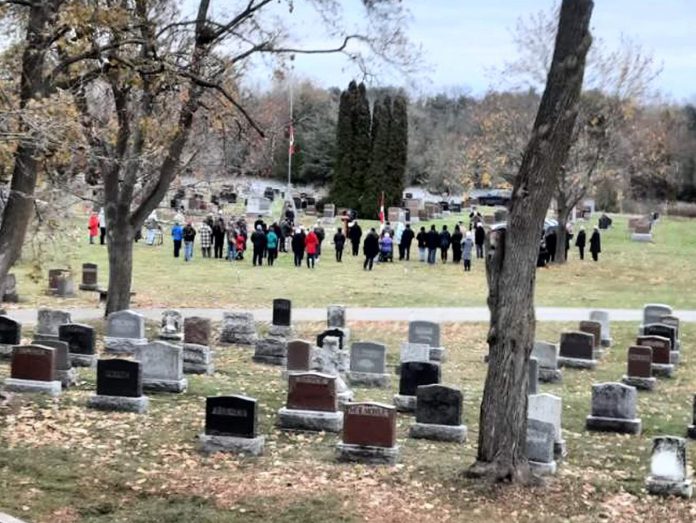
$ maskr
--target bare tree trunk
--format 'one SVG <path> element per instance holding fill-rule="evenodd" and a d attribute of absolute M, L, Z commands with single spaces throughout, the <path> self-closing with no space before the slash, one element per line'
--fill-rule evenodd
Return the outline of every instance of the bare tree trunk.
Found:
<path fill-rule="evenodd" d="M 567 157 L 577 113 L 577 107 L 583 80 L 586 55 L 591 43 L 589 25 L 593 4 L 592 0 L 563 0 L 553 60 L 530 139 L 514 184 L 507 231 L 494 232 L 489 237 L 486 265 L 489 288 L 488 304 L 492 316 L 488 335 L 489 361 L 481 409 L 477 460 L 468 471 L 470 475 L 505 481 L 527 481 L 529 475 L 526 448 L 528 366 L 535 334 L 534 289 L 539 237 L 558 174 Z"/>
<path fill-rule="evenodd" d="M 41 152 L 34 141 L 33 137 L 29 135 L 20 142 L 14 154 L 14 164 L 8 200 L 3 212 L 0 228 L 0 284 L 4 281 L 10 269 L 19 259 L 26 234 L 34 209 L 34 194 L 37 178 L 37 171 Z M 51 27 L 55 19 L 59 2 L 53 0 L 45 2 L 33 2 L 30 9 L 25 40 L 25 46 L 22 58 L 22 70 L 20 82 L 20 108 L 24 109 L 29 101 L 42 98 L 46 91 L 44 71 L 46 54 L 52 40 Z M 29 133 L 29 129 L 23 125 L 21 131 Z"/>
<path fill-rule="evenodd" d="M 130 294 L 132 286 L 132 274 L 133 256 L 134 230 L 126 220 L 118 220 L 114 222 L 110 222 L 107 231 L 108 238 L 109 282 L 105 315 L 121 310 L 128 309 L 130 304 Z"/>
<path fill-rule="evenodd" d="M 555 263 L 560 264 L 566 263 L 567 259 L 566 243 L 567 239 L 567 229 L 566 229 L 571 209 L 569 209 L 565 202 L 558 201 L 557 206 L 557 219 L 558 223 L 557 240 L 555 259 Z"/>

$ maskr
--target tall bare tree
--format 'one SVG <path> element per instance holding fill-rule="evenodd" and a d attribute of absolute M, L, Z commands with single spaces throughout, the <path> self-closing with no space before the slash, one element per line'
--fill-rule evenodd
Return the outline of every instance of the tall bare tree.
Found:
<path fill-rule="evenodd" d="M 539 237 L 559 170 L 565 162 L 571 143 L 583 80 L 586 56 L 592 42 L 589 26 L 593 5 L 592 0 L 562 0 L 557 33 L 551 65 L 531 136 L 514 182 L 507 229 L 490 234 L 487 241 L 488 251 L 486 265 L 489 292 L 488 301 L 491 317 L 488 339 L 490 357 L 481 408 L 477 460 L 469 470 L 470 475 L 488 477 L 495 480 L 526 481 L 529 475 L 526 446 L 528 366 L 535 333 L 534 290 Z"/>

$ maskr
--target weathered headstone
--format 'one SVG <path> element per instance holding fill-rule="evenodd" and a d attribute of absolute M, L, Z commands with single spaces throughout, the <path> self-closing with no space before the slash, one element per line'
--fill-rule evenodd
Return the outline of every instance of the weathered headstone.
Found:
<path fill-rule="evenodd" d="M 94 291 L 98 289 L 98 268 L 97 264 L 91 263 L 84 263 L 82 266 L 82 281 L 79 286 L 79 290 Z"/>
<path fill-rule="evenodd" d="M 168 309 L 162 312 L 162 317 L 161 321 L 159 338 L 163 340 L 178 341 L 182 341 L 182 329 L 183 325 L 182 316 L 179 311 L 172 309 Z"/>
<path fill-rule="evenodd" d="M 200 450 L 205 453 L 222 452 L 243 453 L 257 456 L 263 453 L 265 438 L 258 435 L 258 403 L 256 399 L 238 395 L 211 397 L 206 398 L 206 410 L 205 429 L 203 434 L 199 435 Z"/>
<path fill-rule="evenodd" d="M 125 354 L 134 353 L 138 348 L 147 344 L 148 342 L 145 336 L 145 321 L 143 316 L 131 310 L 112 312 L 107 319 L 106 335 L 104 339 L 104 345 L 106 353 Z"/>
<path fill-rule="evenodd" d="M 272 337 L 266 337 L 256 341 L 255 346 L 255 350 L 252 360 L 259 363 L 282 366 L 286 366 L 287 350 L 287 341 L 284 339 Z"/>
<path fill-rule="evenodd" d="M 312 348 L 310 343 L 302 340 L 294 340 L 287 343 L 287 355 L 286 370 L 289 372 L 307 372 L 311 370 L 312 358 Z"/>
<path fill-rule="evenodd" d="M 352 344 L 350 355 L 350 369 L 347 375 L 348 381 L 352 384 L 372 387 L 389 388 L 391 381 L 390 375 L 386 371 L 386 354 L 387 350 L 385 345 L 379 343 L 369 342 L 357 342 Z"/>
<path fill-rule="evenodd" d="M 257 331 L 252 313 L 238 312 L 224 312 L 220 341 L 223 343 L 227 343 L 245 345 L 254 345 L 257 340 Z"/>
<path fill-rule="evenodd" d="M 366 403 L 347 403 L 344 408 L 344 420 L 342 441 L 337 445 L 337 460 L 347 462 L 359 462 L 373 464 L 395 464 L 398 458 L 399 449 L 396 443 L 396 411 L 394 407 L 378 403 L 364 402 Z"/>
<path fill-rule="evenodd" d="M 69 312 L 61 310 L 43 308 L 39 308 L 37 315 L 37 324 L 34 335 L 35 339 L 59 340 L 59 327 L 64 324 L 71 323 L 71 316 Z"/>
<path fill-rule="evenodd" d="M 77 384 L 78 375 L 76 370 L 72 367 L 69 356 L 69 348 L 67 342 L 56 340 L 34 340 L 33 344 L 53 348 L 54 350 L 54 364 L 55 366 L 54 379 L 61 382 L 63 389 L 68 388 Z"/>
<path fill-rule="evenodd" d="M 409 323 L 408 336 L 408 342 L 415 344 L 422 344 L 429 347 L 430 355 L 430 360 L 435 361 L 444 361 L 445 351 L 441 344 L 441 329 L 438 323 L 426 321 L 412 321 Z"/>
<path fill-rule="evenodd" d="M 592 385 L 592 404 L 591 415 L 586 418 L 586 430 L 613 432 L 632 434 L 641 434 L 641 420 L 636 415 L 637 392 L 635 387 L 625 385 L 621 383 L 604 383 Z"/>
<path fill-rule="evenodd" d="M 559 366 L 563 366 L 575 368 L 595 369 L 597 362 L 595 358 L 594 343 L 594 335 L 583 332 L 565 332 L 561 334 L 560 349 L 560 354 L 558 360 Z"/>
<path fill-rule="evenodd" d="M 343 425 L 343 413 L 338 410 L 338 397 L 336 385 L 336 377 L 322 373 L 308 372 L 309 373 L 291 373 L 288 378 L 288 393 L 286 407 L 281 408 L 278 413 L 278 423 L 282 429 L 339 432 Z"/>
<path fill-rule="evenodd" d="M 10 272 L 5 278 L 4 281 L 0 281 L 0 302 L 11 303 L 15 303 L 19 302 L 19 297 L 17 289 L 17 283 L 16 276 Z"/>
<path fill-rule="evenodd" d="M 184 319 L 183 325 L 184 332 L 183 355 L 183 371 L 187 374 L 212 374 L 214 371 L 214 367 L 212 351 L 209 345 L 211 338 L 211 322 L 209 318 L 195 317 L 189 317 Z"/>
<path fill-rule="evenodd" d="M 652 348 L 645 346 L 631 346 L 628 350 L 628 355 L 627 374 L 623 376 L 622 382 L 635 387 L 640 390 L 654 390 L 656 379 L 652 374 L 652 363 L 653 357 L 652 352 Z"/>
<path fill-rule="evenodd" d="M 539 364 L 538 373 L 539 381 L 549 383 L 558 382 L 562 380 L 562 373 L 558 366 L 559 349 L 557 344 L 541 341 L 535 341 L 531 355 L 531 357 L 536 358 Z"/>
<path fill-rule="evenodd" d="M 602 354 L 601 337 L 601 330 L 602 328 L 600 323 L 595 321 L 580 321 L 578 331 L 587 333 L 593 335 L 593 346 L 595 353 L 595 359 Z"/>
<path fill-rule="evenodd" d="M 13 346 L 21 344 L 21 335 L 22 327 L 21 323 L 5 315 L 0 315 L 0 359 L 7 359 L 11 358 Z"/>
<path fill-rule="evenodd" d="M 671 362 L 671 343 L 668 338 L 657 336 L 638 336 L 636 340 L 636 345 L 648 347 L 652 348 L 652 372 L 654 376 L 668 377 L 672 377 L 674 372 L 674 366 Z"/>
<path fill-rule="evenodd" d="M 417 400 L 416 396 L 417 388 L 422 385 L 440 384 L 441 376 L 441 368 L 438 363 L 430 362 L 421 362 L 411 361 L 402 363 L 399 386 L 399 393 L 395 395 L 393 401 L 398 411 L 403 412 L 414 412 L 416 409 Z"/>
<path fill-rule="evenodd" d="M 664 324 L 659 323 L 655 324 L 648 324 L 643 326 L 642 331 L 642 336 L 660 336 L 669 339 L 671 347 L 670 362 L 675 365 L 679 363 L 679 351 L 676 327 Z"/>
<path fill-rule="evenodd" d="M 465 442 L 467 435 L 467 427 L 462 424 L 462 409 L 463 397 L 460 389 L 438 384 L 418 386 L 416 393 L 416 423 L 409 427 L 409 437 L 443 441 Z"/>
<path fill-rule="evenodd" d="M 89 407 L 101 410 L 143 413 L 147 411 L 149 404 L 149 399 L 143 395 L 142 366 L 140 362 L 121 359 L 102 359 L 97 362 L 97 391 L 88 401 Z"/>
<path fill-rule="evenodd" d="M 668 305 L 664 304 L 645 304 L 643 311 L 643 325 L 646 325 L 654 323 L 659 323 L 661 318 L 666 315 L 673 315 L 672 307 Z"/>
<path fill-rule="evenodd" d="M 561 459 L 566 456 L 566 443 L 562 436 L 561 423 L 562 425 L 562 399 L 554 395 L 546 393 L 529 395 L 528 400 L 528 419 L 534 419 L 553 424 L 554 430 L 554 455 L 557 460 Z"/>
<path fill-rule="evenodd" d="M 312 369 L 319 372 L 337 377 L 336 385 L 338 396 L 339 407 L 353 400 L 354 395 L 342 377 L 348 372 L 350 356 L 349 352 L 340 348 L 340 339 L 335 337 L 328 336 L 324 340 L 323 347 L 317 347 L 312 354 Z"/>
<path fill-rule="evenodd" d="M 670 436 L 654 437 L 650 466 L 650 473 L 646 480 L 646 489 L 651 495 L 672 496 L 679 496 L 685 498 L 692 498 L 693 484 L 686 454 L 687 450 L 686 439 Z"/>
<path fill-rule="evenodd" d="M 96 364 L 95 331 L 93 327 L 86 325 L 74 323 L 61 325 L 59 328 L 59 339 L 68 344 L 69 356 L 72 365 L 78 367 L 86 367 L 93 368 Z"/>
<path fill-rule="evenodd" d="M 12 392 L 44 393 L 54 396 L 60 395 L 62 387 L 60 381 L 55 380 L 55 349 L 39 345 L 18 345 L 13 348 L 10 378 L 5 379 L 5 390 Z"/>
<path fill-rule="evenodd" d="M 533 472 L 539 475 L 550 475 L 555 474 L 557 466 L 555 459 L 554 451 L 555 429 L 553 424 L 536 419 L 529 419 L 527 423 L 527 436 L 526 441 L 527 455 L 530 468 Z"/>
<path fill-rule="evenodd" d="M 603 310 L 595 310 L 591 311 L 589 317 L 590 321 L 594 321 L 600 323 L 601 327 L 601 343 L 602 347 L 610 347 L 612 343 L 611 331 L 609 313 Z"/>
<path fill-rule="evenodd" d="M 327 327 L 330 328 L 342 328 L 342 329 L 346 327 L 346 310 L 344 306 L 340 305 L 329 305 L 327 308 Z"/>
<path fill-rule="evenodd" d="M 186 317 L 184 320 L 184 343 L 200 345 L 205 346 L 209 346 L 211 342 L 211 321 L 207 318 L 197 317 Z"/>
<path fill-rule="evenodd" d="M 188 383 L 183 374 L 183 347 L 160 341 L 154 341 L 138 348 L 135 354 L 136 360 L 143 364 L 143 389 L 150 390 L 180 393 L 187 389 Z"/>

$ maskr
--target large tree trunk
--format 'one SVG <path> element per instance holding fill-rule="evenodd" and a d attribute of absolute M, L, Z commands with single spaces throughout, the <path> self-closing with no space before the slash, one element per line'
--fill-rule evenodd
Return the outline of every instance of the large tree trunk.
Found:
<path fill-rule="evenodd" d="M 19 144 L 14 155 L 14 165 L 10 187 L 10 195 L 3 212 L 0 228 L 0 284 L 4 281 L 10 269 L 20 257 L 27 229 L 34 211 L 34 193 L 36 185 L 38 164 L 41 153 L 28 127 L 22 124 L 21 131 L 28 134 Z M 29 101 L 42 98 L 46 91 L 44 71 L 46 53 L 51 44 L 51 34 L 50 29 L 56 16 L 58 2 L 54 1 L 33 2 L 29 13 L 24 51 L 22 57 L 22 71 L 20 81 L 20 109 L 24 109 Z"/>
<path fill-rule="evenodd" d="M 555 263 L 562 264 L 566 263 L 567 259 L 566 243 L 567 233 L 566 229 L 571 209 L 563 202 L 557 202 L 557 219 L 558 223 L 557 240 L 555 259 Z"/>
<path fill-rule="evenodd" d="M 105 315 L 121 310 L 128 309 L 130 304 L 130 294 L 132 286 L 132 274 L 134 239 L 135 231 L 126 219 L 118 219 L 108 223 L 107 233 L 109 266 L 109 278 L 108 291 Z"/>
<path fill-rule="evenodd" d="M 585 58 L 591 43 L 589 23 L 593 6 L 592 0 L 563 0 L 553 60 L 530 139 L 514 184 L 507 230 L 493 233 L 489 236 L 486 265 L 489 288 L 488 304 L 492 316 L 488 335 L 489 351 L 488 369 L 481 407 L 477 462 L 468 470 L 471 475 L 506 481 L 527 481 L 529 474 L 526 449 L 528 365 L 535 334 L 534 291 L 536 264 L 540 235 L 558 173 L 565 161 L 570 145 L 584 73 Z"/>

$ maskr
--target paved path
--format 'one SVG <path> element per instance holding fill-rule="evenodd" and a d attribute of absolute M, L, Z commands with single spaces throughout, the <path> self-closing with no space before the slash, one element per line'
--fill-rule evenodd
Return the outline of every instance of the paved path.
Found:
<path fill-rule="evenodd" d="M 377 308 L 347 307 L 347 317 L 348 321 L 409 321 L 414 319 L 445 322 L 488 322 L 489 312 L 486 307 L 436 308 Z M 562 321 L 573 322 L 588 319 L 590 311 L 595 309 L 585 308 L 537 307 L 536 313 L 538 321 Z M 324 321 L 326 317 L 326 308 L 293 308 L 292 313 L 293 321 Z M 601 309 L 608 311 L 611 321 L 624 321 L 639 322 L 642 318 L 642 309 Z M 221 309 L 181 308 L 180 310 L 184 316 L 201 316 L 221 321 L 224 310 L 242 310 L 240 309 Z M 70 310 L 73 321 L 79 321 L 99 319 L 103 317 L 103 310 L 96 308 L 77 308 Z M 31 324 L 36 322 L 37 309 L 18 309 L 8 311 L 9 315 L 22 323 Z M 163 308 L 153 308 L 151 309 L 134 309 L 149 319 L 160 321 Z M 271 309 L 249 309 L 257 321 L 271 322 Z M 696 310 L 677 310 L 674 314 L 684 322 L 696 322 Z"/>

